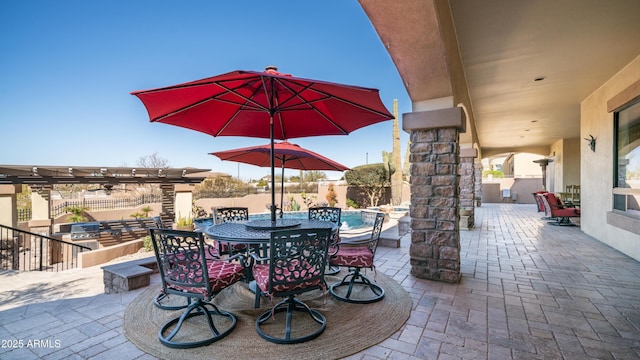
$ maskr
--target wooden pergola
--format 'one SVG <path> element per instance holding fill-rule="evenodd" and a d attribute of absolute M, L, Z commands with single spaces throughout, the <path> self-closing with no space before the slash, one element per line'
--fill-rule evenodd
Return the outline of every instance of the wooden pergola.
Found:
<path fill-rule="evenodd" d="M 130 183 L 147 184 L 193 184 L 201 182 L 206 176 L 201 175 L 211 169 L 183 168 L 147 168 L 125 167 L 73 166 L 50 166 L 28 165 L 0 165 L 0 184 L 54 185 L 55 184 L 109 184 L 113 185 Z"/>
<path fill-rule="evenodd" d="M 205 179 L 211 169 L 183 168 L 146 168 L 124 167 L 88 166 L 51 166 L 29 165 L 0 165 L 0 224 L 17 228 L 17 207 L 16 194 L 22 192 L 22 185 L 27 185 L 38 191 L 32 192 L 32 220 L 28 222 L 30 228 L 50 227 L 52 222 L 50 215 L 50 192 L 53 185 L 62 184 L 100 184 L 107 190 L 118 184 L 159 184 L 163 192 L 163 208 L 166 204 L 168 214 L 183 213 L 190 213 L 192 201 L 192 187 Z"/>

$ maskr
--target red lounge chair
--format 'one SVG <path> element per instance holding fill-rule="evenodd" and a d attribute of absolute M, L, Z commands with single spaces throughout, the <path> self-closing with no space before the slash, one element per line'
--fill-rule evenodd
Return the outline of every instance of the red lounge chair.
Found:
<path fill-rule="evenodd" d="M 544 203 L 543 205 L 542 199 L 537 195 L 548 193 L 545 191 L 539 191 L 534 193 L 533 194 L 534 198 L 536 201 L 538 209 L 538 212 L 545 212 Z"/>
<path fill-rule="evenodd" d="M 576 226 L 570 220 L 571 217 L 580 217 L 580 209 L 572 207 L 565 207 L 560 199 L 552 193 L 546 193 L 540 194 L 538 196 L 542 202 L 545 208 L 545 215 L 550 218 L 556 221 L 550 223 L 554 225 L 571 226 Z"/>

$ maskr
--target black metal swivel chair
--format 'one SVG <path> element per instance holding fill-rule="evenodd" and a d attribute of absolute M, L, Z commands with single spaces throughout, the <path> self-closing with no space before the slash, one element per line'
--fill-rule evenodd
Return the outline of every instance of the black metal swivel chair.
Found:
<path fill-rule="evenodd" d="M 292 230 L 275 231 L 271 233 L 270 245 L 268 258 L 260 258 L 256 255 L 252 254 L 259 262 L 253 266 L 253 275 L 256 282 L 256 300 L 263 294 L 269 298 L 280 297 L 285 298 L 268 311 L 260 315 L 256 322 L 256 331 L 263 338 L 271 342 L 282 344 L 300 343 L 318 337 L 326 327 L 326 320 L 325 316 L 298 299 L 296 295 L 309 291 L 319 289 L 327 290 L 324 278 L 327 252 L 330 241 L 331 229 L 296 229 Z M 270 321 L 276 322 L 280 312 L 286 312 L 284 329 L 279 327 L 275 330 L 273 324 L 264 324 Z M 304 316 L 310 316 L 312 320 L 317 323 L 317 327 L 305 325 L 305 331 L 296 327 L 296 320 L 305 324 L 310 321 L 305 321 Z M 262 263 L 266 259 L 269 263 Z"/>
<path fill-rule="evenodd" d="M 340 242 L 339 231 L 341 224 L 341 209 L 337 207 L 313 207 L 308 209 L 308 220 L 317 220 L 328 221 L 336 223 L 338 227 L 338 231 L 333 235 L 332 240 L 330 246 L 329 254 L 332 254 L 332 249 L 335 248 L 336 250 L 335 245 Z M 327 268 L 325 271 L 325 275 L 333 275 L 339 273 L 341 268 L 338 266 L 334 266 L 328 263 L 327 264 Z"/>
<path fill-rule="evenodd" d="M 204 237 L 201 232 L 196 232 L 167 229 L 149 229 L 164 289 L 167 294 L 186 297 L 190 300 L 185 310 L 180 316 L 170 320 L 163 325 L 158 333 L 159 340 L 163 345 L 173 348 L 191 348 L 207 345 L 219 340 L 226 336 L 235 328 L 236 318 L 233 314 L 219 309 L 216 305 L 211 302 L 214 296 L 225 288 L 246 277 L 246 267 L 241 255 L 225 259 L 213 259 L 208 256 Z M 174 341 L 174 337 L 186 327 L 190 327 L 193 322 L 188 319 L 202 315 L 206 318 L 210 333 L 185 331 L 182 333 L 189 333 L 186 340 Z"/>
<path fill-rule="evenodd" d="M 384 289 L 374 283 L 361 273 L 361 269 L 366 268 L 374 269 L 374 260 L 377 247 L 385 217 L 385 213 L 377 212 L 370 239 L 349 242 L 343 241 L 337 245 L 339 250 L 334 254 L 330 255 L 329 261 L 331 265 L 348 267 L 350 271 L 340 282 L 332 284 L 329 289 L 331 295 L 340 300 L 352 303 L 370 303 L 382 300 L 384 296 Z"/>
<path fill-rule="evenodd" d="M 191 299 L 187 298 L 184 304 L 176 305 L 172 305 L 166 290 L 166 285 L 163 281 L 163 287 L 158 295 L 154 299 L 154 305 L 161 309 L 168 310 L 179 310 L 185 308 L 191 304 L 190 300 Z M 219 254 L 217 248 L 210 246 L 212 245 L 206 244 L 205 249 L 207 254 L 207 258 L 211 259 L 215 259 L 219 258 Z M 162 229 L 166 228 L 165 224 L 160 216 L 153 218 L 155 224 L 158 229 Z"/>
<path fill-rule="evenodd" d="M 217 224 L 229 222 L 237 222 L 249 220 L 249 215 L 248 208 L 244 207 L 223 207 L 221 208 L 215 208 L 213 212 L 213 223 Z M 232 244 L 225 242 L 216 241 L 218 245 L 218 252 L 221 254 L 231 255 L 235 252 L 244 252 L 247 246 L 244 244 Z"/>

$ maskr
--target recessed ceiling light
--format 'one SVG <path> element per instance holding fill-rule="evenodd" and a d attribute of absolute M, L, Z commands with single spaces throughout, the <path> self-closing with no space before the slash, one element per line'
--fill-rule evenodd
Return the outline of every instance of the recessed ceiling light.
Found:
<path fill-rule="evenodd" d="M 542 76 L 535 78 L 534 81 L 537 82 L 544 80 L 545 80 L 546 77 Z"/>

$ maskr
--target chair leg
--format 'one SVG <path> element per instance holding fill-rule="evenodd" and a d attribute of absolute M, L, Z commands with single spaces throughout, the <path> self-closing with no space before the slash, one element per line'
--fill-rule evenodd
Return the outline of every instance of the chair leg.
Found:
<path fill-rule="evenodd" d="M 292 295 L 278 303 L 270 310 L 259 316 L 256 322 L 256 331 L 262 338 L 268 341 L 279 344 L 292 344 L 301 343 L 318 337 L 326 329 L 326 317 L 316 310 L 312 309 L 303 302 L 299 300 Z M 291 336 L 292 328 L 292 323 L 294 319 L 294 311 L 308 314 L 316 323 L 320 324 L 319 328 L 311 333 L 302 336 L 294 337 Z M 280 312 L 286 312 L 285 317 L 285 327 L 283 336 L 279 336 L 267 334 L 261 327 L 262 324 L 270 320 L 275 320 L 275 314 Z"/>
<path fill-rule="evenodd" d="M 362 275 L 359 268 L 356 268 L 345 276 L 341 282 L 332 284 L 329 289 L 331 295 L 339 300 L 351 303 L 355 303 L 364 304 L 376 302 L 382 300 L 384 296 L 384 289 L 370 281 L 366 276 Z M 373 296 L 366 298 L 352 298 L 352 292 L 355 286 L 361 286 L 369 288 L 373 294 Z M 348 286 L 346 294 L 342 295 L 338 290 L 338 288 Z"/>
<path fill-rule="evenodd" d="M 551 225 L 564 226 L 576 226 L 575 224 L 571 222 L 569 217 L 560 217 L 554 222 L 550 222 Z"/>
<path fill-rule="evenodd" d="M 164 301 L 164 300 L 169 298 L 169 297 L 166 293 L 162 292 L 156 296 L 153 301 L 155 306 L 161 309 L 166 310 L 179 310 L 183 309 L 187 307 L 191 304 L 191 298 L 186 298 L 186 304 L 182 305 L 168 305 L 162 302 Z"/>
<path fill-rule="evenodd" d="M 341 267 L 339 266 L 331 265 L 328 263 L 327 263 L 325 271 L 325 275 L 334 275 L 340 272 L 341 271 Z"/>
<path fill-rule="evenodd" d="M 219 310 L 214 304 L 196 298 L 187 308 L 180 317 L 172 319 L 163 325 L 158 334 L 159 341 L 164 345 L 171 348 L 193 348 L 208 345 L 225 337 L 235 328 L 237 320 L 233 314 L 228 312 Z M 172 341 L 185 323 L 186 320 L 195 316 L 205 316 L 212 336 L 204 339 L 188 342 L 178 342 Z M 218 330 L 213 321 L 212 315 L 225 317 L 229 323 L 223 331 Z M 165 335 L 174 324 L 175 326 L 169 334 Z M 211 310 L 207 309 L 207 305 L 211 307 Z"/>
<path fill-rule="evenodd" d="M 255 287 L 253 288 L 255 295 L 254 304 L 254 308 L 256 308 L 256 309 L 260 307 L 261 298 L 262 296 L 262 292 L 258 286 L 257 286 L 254 281 L 250 286 L 250 288 L 252 284 Z"/>

